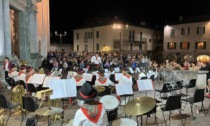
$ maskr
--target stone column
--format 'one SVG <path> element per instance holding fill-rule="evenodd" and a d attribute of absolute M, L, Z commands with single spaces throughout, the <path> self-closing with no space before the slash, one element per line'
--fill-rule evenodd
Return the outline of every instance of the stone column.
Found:
<path fill-rule="evenodd" d="M 11 50 L 12 52 L 11 47 L 11 38 L 10 23 L 10 11 L 9 4 L 9 0 L 3 0 L 4 14 L 4 27 L 5 25 L 4 29 L 4 33 L 5 45 L 5 55 L 11 55 Z"/>
<path fill-rule="evenodd" d="M 30 50 L 29 45 L 29 43 L 27 43 L 28 39 L 27 30 L 28 26 L 28 22 L 27 17 L 25 12 L 18 12 L 19 17 L 18 20 L 19 18 L 18 24 L 19 22 L 19 42 L 20 54 L 20 58 L 23 59 L 28 59 L 29 57 Z"/>
<path fill-rule="evenodd" d="M 4 24 L 3 11 L 4 13 L 3 4 L 3 0 L 0 0 L 0 56 L 4 56 L 5 54 L 5 48 L 4 45 L 5 47 L 4 40 Z"/>

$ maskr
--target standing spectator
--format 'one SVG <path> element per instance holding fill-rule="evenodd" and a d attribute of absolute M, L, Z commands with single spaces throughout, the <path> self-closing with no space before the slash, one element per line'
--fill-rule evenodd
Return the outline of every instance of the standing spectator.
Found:
<path fill-rule="evenodd" d="M 8 71 L 11 69 L 12 65 L 12 61 L 11 63 L 8 57 L 5 57 L 4 60 L 4 64 L 3 69 L 5 72 L 5 78 L 8 78 Z"/>

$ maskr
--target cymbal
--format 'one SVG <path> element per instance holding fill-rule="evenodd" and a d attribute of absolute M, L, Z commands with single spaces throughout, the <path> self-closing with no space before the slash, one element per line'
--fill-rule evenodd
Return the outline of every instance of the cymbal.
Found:
<path fill-rule="evenodd" d="M 35 111 L 35 114 L 42 116 L 49 116 L 62 113 L 63 111 L 63 109 L 54 107 L 42 107 L 44 108 L 40 108 Z"/>
<path fill-rule="evenodd" d="M 123 109 L 126 114 L 129 115 L 135 116 L 144 114 L 150 111 L 155 107 L 156 103 L 155 99 L 154 99 L 150 97 L 138 97 L 130 101 L 128 101 L 128 102 L 124 107 Z"/>

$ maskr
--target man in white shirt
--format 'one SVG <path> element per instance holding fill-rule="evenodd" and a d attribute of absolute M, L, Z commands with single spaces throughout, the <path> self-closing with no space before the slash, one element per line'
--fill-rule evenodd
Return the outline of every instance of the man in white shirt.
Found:
<path fill-rule="evenodd" d="M 92 56 L 91 61 L 92 67 L 92 71 L 99 71 L 101 63 L 102 63 L 101 60 L 101 58 L 97 52 L 96 54 Z"/>
<path fill-rule="evenodd" d="M 78 109 L 75 115 L 73 122 L 73 126 L 104 126 L 108 125 L 108 122 L 106 110 L 103 104 L 96 100 L 97 95 L 97 91 L 88 83 L 85 83 L 79 90 L 77 93 L 77 97 L 79 100 L 83 100 L 84 102 L 81 107 L 82 108 Z"/>

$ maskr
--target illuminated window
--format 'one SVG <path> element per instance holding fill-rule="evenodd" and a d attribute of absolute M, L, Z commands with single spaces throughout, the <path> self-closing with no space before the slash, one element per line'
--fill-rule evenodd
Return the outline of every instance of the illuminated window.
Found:
<path fill-rule="evenodd" d="M 180 49 L 190 49 L 190 42 L 180 42 Z"/>
<path fill-rule="evenodd" d="M 206 49 L 206 42 L 195 42 L 195 49 Z"/>
<path fill-rule="evenodd" d="M 176 42 L 168 42 L 168 49 L 176 49 Z"/>

